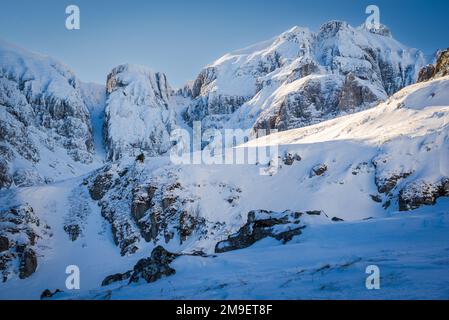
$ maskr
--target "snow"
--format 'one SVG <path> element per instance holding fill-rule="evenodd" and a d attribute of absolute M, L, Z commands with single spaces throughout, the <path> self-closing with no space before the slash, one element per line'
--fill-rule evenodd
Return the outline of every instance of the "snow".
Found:
<path fill-rule="evenodd" d="M 139 284 L 127 285 L 123 283 L 112 285 L 104 289 L 72 294 L 61 294 L 58 298 L 156 299 L 321 299 L 446 299 L 449 294 L 447 284 L 449 283 L 448 264 L 449 239 L 447 233 L 449 226 L 448 203 L 447 199 L 432 208 L 426 208 L 413 214 L 401 214 L 391 217 L 360 222 L 314 225 L 304 230 L 304 234 L 285 246 L 274 240 L 266 239 L 247 249 L 221 254 L 214 258 L 191 257 L 185 256 L 173 261 L 172 266 L 176 271 L 175 275 L 151 284 Z M 367 290 L 365 286 L 366 268 L 371 265 L 379 266 L 381 274 L 381 290 Z"/>
<path fill-rule="evenodd" d="M 176 116 L 171 96 L 171 90 L 164 74 L 155 73 L 146 67 L 130 65 L 123 65 L 114 69 L 108 79 L 108 95 L 106 103 L 106 118 L 108 158 L 117 160 L 122 156 L 136 156 L 144 151 L 152 156 L 165 153 L 170 146 L 169 133 L 175 124 Z"/>
<path fill-rule="evenodd" d="M 42 222 L 49 225 L 52 237 L 37 241 L 38 267 L 36 273 L 26 280 L 20 280 L 16 274 L 0 285 L 0 299 L 38 299 L 44 289 L 63 290 L 55 299 L 398 299 L 447 299 L 449 279 L 449 197 L 440 196 L 434 205 L 421 207 L 413 211 L 399 212 L 398 198 L 405 189 L 413 197 L 427 191 L 421 188 L 421 182 L 428 183 L 431 191 L 436 193 L 442 178 L 449 177 L 449 76 L 407 87 L 373 108 L 309 126 L 273 134 L 224 151 L 225 156 L 241 150 L 252 151 L 257 147 L 278 146 L 279 159 L 268 158 L 256 164 L 209 164 L 176 165 L 159 152 L 139 163 L 123 154 L 134 155 L 150 143 L 141 139 L 157 132 L 158 144 L 151 146 L 150 151 L 167 151 L 167 137 L 176 121 L 185 128 L 180 115 L 188 102 L 188 97 L 174 96 L 163 75 L 140 66 L 124 65 L 113 70 L 105 86 L 79 83 L 73 94 L 92 122 L 95 151 L 91 164 L 74 161 L 63 147 L 57 144 L 51 149 L 38 144 L 41 160 L 32 166 L 41 176 L 55 178 L 46 184 L 0 190 L 0 210 L 26 203 L 30 204 Z M 297 59 L 299 47 L 317 37 L 308 30 L 296 27 L 274 39 L 225 56 L 213 65 L 223 77 L 209 84 L 211 92 L 235 95 L 252 95 L 256 79 L 250 71 L 260 62 L 267 62 L 276 50 L 290 65 L 284 69 L 272 71 L 277 83 L 268 84 L 230 118 L 235 127 L 249 123 L 262 114 L 270 115 L 290 93 L 299 91 L 308 81 L 316 81 L 323 90 L 343 80 L 325 72 L 286 82 L 287 75 L 302 62 Z M 137 187 L 143 187 L 141 196 L 148 196 L 145 187 L 152 183 L 158 187 L 158 196 L 175 196 L 184 210 L 205 222 L 183 241 L 178 233 L 180 223 L 177 210 L 167 222 L 166 230 L 175 232 L 171 241 L 156 237 L 154 242 L 145 242 L 130 212 L 132 197 Z M 272 238 L 267 238 L 247 248 L 221 254 L 214 254 L 216 244 L 239 230 L 247 221 L 247 213 L 254 210 L 266 210 L 278 213 L 290 210 L 294 212 L 323 211 L 323 216 L 301 216 L 302 234 L 284 245 Z M 150 284 L 120 282 L 101 288 L 101 282 L 107 276 L 132 269 L 137 261 L 148 256 L 158 243 L 173 252 L 187 254 L 200 250 L 209 256 L 182 255 L 171 264 L 177 274 Z M 137 235 L 137 253 L 122 256 L 114 240 L 110 222 L 104 219 L 98 202 L 91 199 L 88 189 L 105 162 L 113 173 L 114 182 L 103 198 L 104 204 L 112 206 L 112 221 L 129 227 L 129 234 Z M 365 68 L 366 63 L 352 64 L 348 57 L 356 59 L 360 52 L 350 42 L 355 38 L 357 44 L 393 48 L 392 60 L 415 62 L 418 51 L 400 51 L 404 48 L 393 39 L 343 25 L 354 38 L 346 38 L 337 43 L 343 54 L 338 61 L 342 69 Z M 7 74 L 23 70 L 15 55 L 30 55 L 0 42 L 0 55 L 14 68 L 1 70 Z M 381 291 L 370 291 L 365 288 L 366 268 L 370 265 L 378 265 L 381 271 Z M 72 292 L 65 288 L 66 268 L 75 264 L 81 269 L 81 290 Z M 65 85 L 50 83 L 59 76 L 51 73 L 32 86 L 40 86 L 46 81 L 56 96 L 64 93 Z M 48 58 L 33 55 L 31 68 L 39 74 L 48 72 Z M 63 227 L 71 223 L 79 224 L 82 234 L 72 242 Z M 13 170 L 30 168 L 30 162 L 18 155 L 12 163 Z M 381 193 L 377 183 L 397 179 L 390 192 Z M 102 126 L 106 119 L 108 150 L 103 149 Z M 15 122 L 11 115 L 1 108 L 0 119 Z M 287 154 L 299 156 L 289 165 L 282 160 Z M 115 162 L 106 162 L 107 152 L 112 152 Z M 320 175 L 312 173 L 317 167 L 326 168 Z M 333 41 L 323 43 L 323 48 L 336 45 Z M 324 50 L 318 60 L 328 60 Z M 36 138 L 46 134 L 35 130 Z M 279 167 L 275 167 L 271 160 L 279 160 Z M 269 171 L 272 175 L 261 175 L 261 170 Z"/>
<path fill-rule="evenodd" d="M 198 77 L 196 83 L 198 91 L 187 111 L 188 117 L 200 120 L 204 128 L 259 128 L 266 122 L 270 122 L 283 112 L 291 112 L 282 130 L 305 126 L 332 118 L 343 113 L 336 106 L 351 109 L 353 106 L 338 106 L 339 95 L 344 86 L 346 77 L 350 74 L 355 75 L 358 85 L 373 95 L 372 101 L 362 101 L 353 112 L 372 107 L 405 86 L 414 83 L 420 70 L 426 63 L 423 52 L 407 47 L 388 35 L 377 34 L 361 28 L 354 28 L 344 22 L 332 21 L 323 25 L 317 33 L 297 26 L 272 39 L 227 54 L 205 67 Z M 297 106 L 294 99 L 307 95 L 311 91 L 315 100 L 327 102 L 325 107 L 318 105 Z M 320 92 L 313 91 L 315 87 L 309 88 L 311 83 L 320 83 L 321 88 Z"/>

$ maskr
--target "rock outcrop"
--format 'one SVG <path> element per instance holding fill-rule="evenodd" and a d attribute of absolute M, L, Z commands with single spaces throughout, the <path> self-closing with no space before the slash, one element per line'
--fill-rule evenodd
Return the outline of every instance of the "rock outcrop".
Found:
<path fill-rule="evenodd" d="M 43 224 L 35 214 L 33 208 L 28 205 L 21 205 L 6 210 L 0 211 L 0 271 L 4 282 L 8 280 L 9 276 L 13 273 L 17 273 L 20 279 L 24 279 L 29 277 L 36 271 L 38 264 L 38 258 L 36 250 L 39 239 L 44 238 L 48 238 L 51 234 L 48 226 Z"/>
<path fill-rule="evenodd" d="M 173 275 L 176 271 L 170 265 L 170 263 L 181 255 L 169 252 L 161 246 L 157 246 L 152 252 L 150 257 L 139 260 L 136 264 L 133 269 L 124 273 L 112 275 L 105 278 L 102 283 L 102 286 L 107 286 L 115 282 L 121 282 L 129 279 L 129 284 L 138 282 L 142 279 L 149 283 L 155 282 L 163 277 L 167 277 Z"/>
<path fill-rule="evenodd" d="M 105 122 L 105 133 L 108 156 L 109 160 L 117 160 L 124 156 L 134 157 L 142 153 L 152 156 L 160 155 L 168 151 L 171 146 L 170 139 L 170 133 L 175 127 L 175 113 L 172 98 L 172 90 L 168 84 L 164 73 L 155 73 L 146 68 L 132 65 L 122 65 L 114 68 L 107 78 L 107 96 Z"/>
<path fill-rule="evenodd" d="M 413 210 L 425 205 L 434 205 L 439 197 L 449 197 L 449 178 L 444 178 L 436 183 L 431 183 L 427 181 L 419 180 L 409 183 L 400 191 L 399 196 L 399 211 L 408 211 Z"/>
<path fill-rule="evenodd" d="M 0 142 L 1 146 L 0 167 L 0 188 L 8 188 L 15 184 L 18 187 L 44 183 L 52 178 L 43 176 L 41 170 L 35 167 L 47 167 L 56 164 L 50 160 L 64 162 L 61 166 L 67 173 L 71 173 L 65 161 L 88 163 L 92 162 L 94 149 L 89 112 L 84 102 L 79 81 L 71 70 L 53 59 L 28 52 L 13 45 L 0 41 Z M 64 154 L 69 159 L 64 159 Z"/>
<path fill-rule="evenodd" d="M 313 216 L 325 215 L 319 211 L 307 213 L 286 211 L 284 212 L 277 212 L 262 210 L 252 211 L 248 213 L 247 223 L 236 233 L 228 237 L 228 239 L 217 243 L 215 249 L 215 253 L 221 253 L 246 248 L 263 239 L 269 237 L 274 238 L 285 243 L 289 241 L 295 236 L 300 235 L 305 226 L 301 221 L 301 217 L 305 214 Z"/>
<path fill-rule="evenodd" d="M 449 48 L 445 50 L 437 53 L 436 63 L 434 65 L 432 64 L 426 66 L 421 69 L 417 82 L 423 82 L 442 77 L 449 75 Z"/>
<path fill-rule="evenodd" d="M 242 128 L 286 130 L 310 125 L 343 114 L 374 106 L 402 88 L 415 82 L 419 71 L 424 65 L 424 56 L 420 51 L 408 48 L 393 39 L 390 31 L 384 26 L 378 29 L 368 30 L 364 27 L 354 28 L 343 21 L 331 21 L 323 25 L 316 34 L 305 28 L 295 27 L 272 40 L 225 55 L 204 69 L 197 78 L 192 89 L 192 102 L 183 115 L 189 124 L 195 121 L 202 121 L 202 128 Z"/>

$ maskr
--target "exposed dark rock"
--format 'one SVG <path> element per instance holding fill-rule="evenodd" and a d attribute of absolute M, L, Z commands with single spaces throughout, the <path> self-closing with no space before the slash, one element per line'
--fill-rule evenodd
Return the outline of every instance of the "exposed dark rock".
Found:
<path fill-rule="evenodd" d="M 370 195 L 371 199 L 375 202 L 380 203 L 382 202 L 382 198 L 378 195 Z"/>
<path fill-rule="evenodd" d="M 32 207 L 28 205 L 21 205 L 0 211 L 0 270 L 3 277 L 3 281 L 6 281 L 11 273 L 19 273 L 20 278 L 26 278 L 32 274 L 37 266 L 37 257 L 33 249 L 37 242 L 41 238 L 46 238 L 51 236 L 50 229 L 47 225 L 42 224 L 35 214 Z"/>
<path fill-rule="evenodd" d="M 133 269 L 123 273 L 114 274 L 107 277 L 102 281 L 102 286 L 107 286 L 113 283 L 124 281 L 129 279 L 128 284 L 135 283 L 142 279 L 149 283 L 155 282 L 163 277 L 167 277 L 173 275 L 176 271 L 170 267 L 170 263 L 181 255 L 166 251 L 162 246 L 157 246 L 152 252 L 150 257 L 139 260 L 136 264 Z"/>
<path fill-rule="evenodd" d="M 425 181 L 419 180 L 420 181 L 415 181 L 408 184 L 400 191 L 398 200 L 399 204 L 399 211 L 407 211 L 416 209 L 424 205 L 434 205 L 440 196 L 445 196 L 444 187 L 447 182 L 443 180 L 438 183 L 430 183 Z"/>
<path fill-rule="evenodd" d="M 136 161 L 142 163 L 146 162 L 145 161 L 145 155 L 142 153 L 140 154 L 136 157 Z"/>
<path fill-rule="evenodd" d="M 359 175 L 361 173 L 367 173 L 371 172 L 371 168 L 369 164 L 367 162 L 363 162 L 358 164 L 357 165 L 355 168 L 354 167 L 351 173 L 355 176 Z"/>
<path fill-rule="evenodd" d="M 152 200 L 155 193 L 157 189 L 155 186 L 149 185 L 151 186 L 141 186 L 133 190 L 133 198 L 131 208 L 131 213 L 136 222 L 138 222 L 152 206 Z"/>
<path fill-rule="evenodd" d="M 420 70 L 417 82 L 424 82 L 429 80 L 434 76 L 435 72 L 435 66 L 431 64 L 424 67 Z"/>
<path fill-rule="evenodd" d="M 26 249 L 23 253 L 20 260 L 19 275 L 20 279 L 24 279 L 29 277 L 36 271 L 38 263 L 36 253 L 31 249 Z"/>
<path fill-rule="evenodd" d="M 344 111 L 352 111 L 361 106 L 366 105 L 374 104 L 379 101 L 379 97 L 374 94 L 369 87 L 363 84 L 350 72 L 346 77 L 345 82 L 340 95 L 338 106 L 339 110 Z"/>
<path fill-rule="evenodd" d="M 441 51 L 437 54 L 436 64 L 434 65 L 430 64 L 421 69 L 419 75 L 417 82 L 424 82 L 433 79 L 435 79 L 449 75 L 449 47 L 447 50 Z"/>
<path fill-rule="evenodd" d="M 319 211 L 316 210 L 312 211 L 306 211 L 306 214 L 314 216 L 318 216 L 322 214 L 322 211 Z"/>
<path fill-rule="evenodd" d="M 408 177 L 414 173 L 412 172 L 401 172 L 403 173 L 399 173 L 393 174 L 387 177 L 383 177 L 381 178 L 376 175 L 375 180 L 375 182 L 378 188 L 378 192 L 382 194 L 391 192 L 396 186 L 399 180 L 404 179 Z"/>
<path fill-rule="evenodd" d="M 9 167 L 8 163 L 5 159 L 1 158 L 0 159 L 0 189 L 7 188 L 8 188 L 12 185 L 13 181 L 13 179 L 9 172 Z"/>
<path fill-rule="evenodd" d="M 132 273 L 132 271 L 128 271 L 124 273 L 119 273 L 112 275 L 108 276 L 103 280 L 101 285 L 103 286 L 107 286 L 113 283 L 122 281 L 127 280 L 131 277 Z"/>
<path fill-rule="evenodd" d="M 105 172 L 98 175 L 97 175 L 92 185 L 89 189 L 89 192 L 93 200 L 97 200 L 95 201 L 101 200 L 113 184 L 113 176 L 110 172 Z"/>
<path fill-rule="evenodd" d="M 316 176 L 320 176 L 324 174 L 328 169 L 327 165 L 325 164 L 321 164 L 314 166 L 311 171 L 311 177 Z"/>
<path fill-rule="evenodd" d="M 295 236 L 300 235 L 304 226 L 300 224 L 299 217 L 303 214 L 301 213 L 287 211 L 280 213 L 270 211 L 261 210 L 249 212 L 247 222 L 238 232 L 233 235 L 229 236 L 227 240 L 216 243 L 215 252 L 219 253 L 246 248 L 258 241 L 268 237 L 272 237 L 285 243 L 289 241 Z"/>
<path fill-rule="evenodd" d="M 434 77 L 435 78 L 443 77 L 449 75 L 449 48 L 438 54 Z"/>
<path fill-rule="evenodd" d="M 282 160 L 284 164 L 290 166 L 296 161 L 300 161 L 303 159 L 297 154 L 292 154 L 287 152 L 284 156 Z"/>
<path fill-rule="evenodd" d="M 440 191 L 439 189 L 440 196 L 447 197 L 449 197 L 449 178 L 444 178 L 441 180 Z"/>
<path fill-rule="evenodd" d="M 331 220 L 334 222 L 343 222 L 344 220 L 340 218 L 336 217 L 333 217 Z"/>
<path fill-rule="evenodd" d="M 62 292 L 64 292 L 58 289 L 57 289 L 53 292 L 52 292 L 48 289 L 44 290 L 41 294 L 40 299 L 42 300 L 51 298 L 55 295 Z"/>
<path fill-rule="evenodd" d="M 140 279 L 144 279 L 148 283 L 154 282 L 165 276 L 169 276 L 175 274 L 176 271 L 170 267 L 170 263 L 180 255 L 166 251 L 162 246 L 157 246 L 152 252 L 150 258 L 142 259 L 138 261 L 133 270 L 129 283 L 136 282 Z"/>
<path fill-rule="evenodd" d="M 81 234 L 81 230 L 80 226 L 75 224 L 76 225 L 65 225 L 64 227 L 64 231 L 68 234 L 71 241 L 76 241 Z"/>
<path fill-rule="evenodd" d="M 7 237 L 3 236 L 0 235 L 0 252 L 1 252 L 5 251 L 9 249 L 9 239 Z"/>
<path fill-rule="evenodd" d="M 181 243 L 185 241 L 195 230 L 199 229 L 199 226 L 205 224 L 205 219 L 191 214 L 187 211 L 183 211 L 180 216 L 179 225 L 179 233 L 181 241 Z"/>

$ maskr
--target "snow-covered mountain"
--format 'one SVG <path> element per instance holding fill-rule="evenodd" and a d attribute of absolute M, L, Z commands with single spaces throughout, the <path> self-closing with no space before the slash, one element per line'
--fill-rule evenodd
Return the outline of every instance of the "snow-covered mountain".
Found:
<path fill-rule="evenodd" d="M 4 41 L 0 41 L 0 162 L 0 188 L 7 188 L 12 186 L 21 187 L 47 183 L 57 179 L 76 176 L 82 172 L 92 170 L 94 148 L 89 110 L 84 98 L 81 82 L 76 77 L 72 71 L 62 64 L 51 58 L 32 53 Z"/>
<path fill-rule="evenodd" d="M 286 130 L 316 123 L 343 114 L 374 106 L 402 88 L 415 82 L 421 67 L 425 65 L 424 55 L 420 51 L 406 47 L 394 39 L 388 29 L 383 26 L 381 30 L 367 30 L 363 27 L 354 28 L 342 21 L 332 21 L 323 25 L 316 34 L 305 28 L 295 27 L 275 38 L 226 55 L 204 68 L 194 83 L 191 90 L 193 100 L 185 114 L 187 122 L 202 121 L 203 128 L 256 128 Z"/>
<path fill-rule="evenodd" d="M 33 282 L 14 280 L 15 270 L 8 268 L 8 279 L 0 293 L 23 292 L 24 286 L 36 295 L 46 288 L 65 290 L 54 298 L 136 298 L 138 293 L 150 298 L 175 297 L 193 298 L 197 292 L 209 292 L 212 297 L 242 297 L 242 291 L 250 288 L 251 296 L 262 296 L 263 288 L 276 288 L 281 297 L 296 298 L 294 287 L 301 284 L 309 288 L 302 297 L 370 297 L 368 291 L 351 287 L 358 272 L 363 277 L 363 266 L 375 261 L 392 274 L 403 264 L 416 276 L 427 279 L 424 284 L 418 281 L 411 297 L 427 297 L 425 288 L 432 286 L 435 297 L 442 297 L 447 275 L 435 257 L 447 254 L 447 198 L 449 194 L 449 77 L 444 77 L 407 87 L 375 108 L 304 128 L 286 131 L 252 141 L 240 148 L 250 148 L 279 143 L 280 165 L 275 175 L 260 175 L 260 168 L 269 168 L 273 162 L 242 165 L 173 165 L 167 157 L 147 158 L 144 162 L 128 159 L 108 165 L 88 177 L 62 182 L 54 185 L 2 192 L 3 206 L 16 207 L 24 198 L 37 216 L 48 225 L 53 234 L 43 247 L 41 240 L 49 236 L 41 233 L 34 247 L 39 258 Z M 58 277 L 52 276 L 67 263 L 80 265 L 87 279 L 83 290 L 74 296 L 63 288 L 63 271 Z M 400 277 L 388 280 L 388 298 L 401 297 L 403 286 L 408 286 L 410 273 L 403 271 Z M 153 290 L 169 285 L 169 280 L 176 289 L 161 296 Z M 273 265 L 266 264 L 267 254 L 287 256 Z M 220 274 L 205 272 L 206 265 L 215 270 L 229 270 Z M 318 278 L 316 285 L 308 283 L 313 274 Z M 283 276 L 273 274 L 275 269 L 285 270 Z M 265 273 L 264 284 L 259 283 L 260 276 Z M 172 256 L 157 245 L 177 254 Z M 339 279 L 343 272 L 350 280 Z M 304 268 L 304 278 L 296 276 Z M 188 279 L 187 284 L 181 280 L 183 274 Z M 327 288 L 331 281 L 337 289 Z M 153 276 L 161 281 L 153 285 Z M 194 284 L 193 278 L 204 282 Z M 98 290 L 101 283 L 107 287 Z"/>
<path fill-rule="evenodd" d="M 164 74 L 141 66 L 120 65 L 107 76 L 106 86 L 79 82 L 73 72 L 59 62 L 0 41 L 0 298 L 106 299 L 167 298 L 446 298 L 449 217 L 449 84 L 447 50 L 440 53 L 434 66 L 425 65 L 422 53 L 396 42 L 387 27 L 369 31 L 336 21 L 323 25 L 318 33 L 295 27 L 275 39 L 229 54 L 205 68 L 195 81 L 178 90 L 172 90 Z M 243 164 L 177 164 L 169 157 L 171 132 L 178 128 L 188 129 L 196 119 L 202 121 L 203 128 L 265 128 L 282 130 L 221 151 L 225 158 L 271 146 L 277 151 L 265 159 Z M 382 269 L 382 292 L 367 291 L 364 285 L 366 266 L 376 264 Z M 73 292 L 65 287 L 66 266 L 77 265 L 81 272 L 81 289 Z M 205 153 L 197 150 L 192 158 Z M 420 73 L 420 83 L 413 84 Z"/>
<path fill-rule="evenodd" d="M 167 82 L 165 74 L 161 73 L 155 73 L 144 67 L 128 65 L 123 65 L 116 68 L 108 75 L 107 82 L 106 120 L 105 122 L 108 159 L 117 160 L 124 156 L 130 155 L 135 157 L 141 153 L 145 153 L 151 156 L 160 155 L 168 151 L 171 146 L 170 141 L 170 133 L 175 127 L 175 112 L 172 91 Z"/>

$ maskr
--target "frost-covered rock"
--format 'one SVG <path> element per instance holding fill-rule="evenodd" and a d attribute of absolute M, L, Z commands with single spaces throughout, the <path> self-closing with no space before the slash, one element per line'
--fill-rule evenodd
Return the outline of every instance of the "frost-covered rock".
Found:
<path fill-rule="evenodd" d="M 19 279 L 24 279 L 30 277 L 36 270 L 38 262 L 36 250 L 39 239 L 50 237 L 49 227 L 41 222 L 35 213 L 32 207 L 28 205 L 21 205 L 0 211 L 0 272 L 5 283 L 12 274 L 18 274 Z"/>
<path fill-rule="evenodd" d="M 37 183 L 42 183 L 45 179 L 40 176 L 42 167 L 49 167 L 50 155 L 57 159 L 61 158 L 60 153 L 64 153 L 72 162 L 91 163 L 94 150 L 89 112 L 83 99 L 79 81 L 71 70 L 51 58 L 32 53 L 0 40 L 0 143 L 2 150 L 2 157 L 0 165 L 0 187 L 10 187 L 14 182 L 16 186 L 27 186 Z"/>
<path fill-rule="evenodd" d="M 130 156 L 134 157 L 143 152 L 151 156 L 161 155 L 168 151 L 171 146 L 170 141 L 170 133 L 175 125 L 175 112 L 172 99 L 172 90 L 168 84 L 164 73 L 155 73 L 144 67 L 129 65 L 122 65 L 112 70 L 107 79 L 107 93 L 105 130 L 108 159 L 116 160 L 124 156 Z"/>
<path fill-rule="evenodd" d="M 175 274 L 177 272 L 170 265 L 176 258 L 180 256 L 179 254 L 172 253 L 168 251 L 161 246 L 157 246 L 152 252 L 150 257 L 139 260 L 135 265 L 133 269 L 123 273 L 114 274 L 107 277 L 102 281 L 102 286 L 107 286 L 115 282 L 120 282 L 129 279 L 129 284 L 138 282 L 142 279 L 149 283 L 155 282 L 163 277 L 167 277 Z"/>
<path fill-rule="evenodd" d="M 422 68 L 419 74 L 418 82 L 422 82 L 442 77 L 449 75 L 449 47 L 447 50 L 441 51 L 437 53 L 436 61 L 435 65 L 430 64 Z"/>
<path fill-rule="evenodd" d="M 419 71 L 424 64 L 424 56 L 420 51 L 408 48 L 393 39 L 390 31 L 384 26 L 379 29 L 368 30 L 364 27 L 354 28 L 344 22 L 332 21 L 323 25 L 316 34 L 305 28 L 295 27 L 275 38 L 226 55 L 205 68 L 200 74 L 193 85 L 192 94 L 193 101 L 184 114 L 185 118 L 190 125 L 194 121 L 202 121 L 203 128 L 245 128 L 286 130 L 316 123 L 336 116 L 343 113 L 351 113 L 361 109 L 374 106 L 402 88 L 415 82 Z"/>
<path fill-rule="evenodd" d="M 399 209 L 402 211 L 408 211 L 413 210 L 425 205 L 434 205 L 439 197 L 449 197 L 449 178 L 444 178 L 437 182 L 433 183 L 428 181 L 420 180 L 414 181 L 408 184 L 400 191 L 399 196 Z"/>
<path fill-rule="evenodd" d="M 226 240 L 217 243 L 215 250 L 216 253 L 221 253 L 234 250 L 242 249 L 250 246 L 258 241 L 268 237 L 271 237 L 283 242 L 284 244 L 289 241 L 295 236 L 300 235 L 305 227 L 301 222 L 300 218 L 305 213 L 287 211 L 279 213 L 262 210 L 249 212 L 247 222 L 238 232 L 232 235 Z M 320 211 L 317 215 L 321 215 Z"/>

